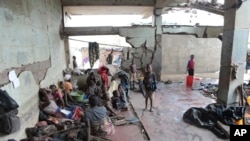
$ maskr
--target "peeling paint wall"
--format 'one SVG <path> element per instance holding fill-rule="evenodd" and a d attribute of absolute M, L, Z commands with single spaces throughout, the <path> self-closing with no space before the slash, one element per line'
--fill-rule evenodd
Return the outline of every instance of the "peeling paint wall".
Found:
<path fill-rule="evenodd" d="M 39 87 L 46 87 L 53 83 L 55 84 L 62 79 L 62 70 L 66 68 L 64 42 L 60 38 L 59 31 L 62 19 L 61 8 L 61 4 L 60 0 L 55 0 L 51 1 L 47 0 L 27 0 L 25 1 L 15 0 L 9 1 L 0 1 L 0 58 L 1 62 L 0 69 L 0 75 L 1 79 L 0 84 L 0 88 L 7 91 L 10 95 L 13 98 L 19 103 L 19 111 L 18 115 L 21 119 L 21 128 L 19 131 L 8 136 L 4 136 L 0 135 L 1 140 L 6 140 L 11 138 L 17 139 L 26 138 L 25 128 L 34 126 L 38 119 L 38 98 L 37 96 Z M 12 83 L 8 79 L 8 74 L 10 70 L 15 70 L 18 76 L 20 83 L 20 87 L 14 88 Z"/>

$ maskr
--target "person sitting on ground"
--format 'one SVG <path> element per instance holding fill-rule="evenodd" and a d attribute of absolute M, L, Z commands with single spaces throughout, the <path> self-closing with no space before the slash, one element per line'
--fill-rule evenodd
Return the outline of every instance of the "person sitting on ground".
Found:
<path fill-rule="evenodd" d="M 96 85 L 93 80 L 90 80 L 88 85 L 89 85 L 86 90 L 87 98 L 88 98 L 92 95 L 98 95 L 98 87 L 97 89 Z"/>
<path fill-rule="evenodd" d="M 91 79 L 92 80 L 94 81 L 94 83 L 98 83 L 96 82 L 99 81 L 95 73 L 93 71 L 91 72 L 90 73 L 87 78 L 86 81 L 87 85 L 89 85 Z"/>
<path fill-rule="evenodd" d="M 122 110 L 122 109 L 127 110 L 127 106 L 125 101 L 121 95 L 118 90 L 114 90 L 113 93 L 113 97 L 111 99 L 112 107 L 117 110 L 119 111 Z"/>
<path fill-rule="evenodd" d="M 103 87 L 103 86 L 100 81 L 97 81 L 96 83 L 97 93 L 99 97 L 102 97 L 104 93 L 104 91 L 102 87 Z"/>
<path fill-rule="evenodd" d="M 111 99 L 112 98 L 110 98 L 108 93 L 105 93 L 102 98 L 101 101 L 102 99 L 102 103 L 106 108 L 108 112 L 108 115 L 111 116 L 116 116 L 117 114 L 113 108 L 112 106 Z"/>
<path fill-rule="evenodd" d="M 51 93 L 53 97 L 53 98 L 56 103 L 60 108 L 64 108 L 65 107 L 63 97 L 61 93 L 62 92 L 58 90 L 56 86 L 56 85 L 53 84 L 48 87 L 53 91 Z"/>
<path fill-rule="evenodd" d="M 64 82 L 63 81 L 59 81 L 58 85 L 58 89 L 62 95 L 63 96 L 64 96 L 65 90 L 64 86 Z"/>
<path fill-rule="evenodd" d="M 71 81 L 71 75 L 70 74 L 66 74 L 64 78 L 64 88 L 66 93 L 71 93 L 73 91 L 73 87 Z"/>
<path fill-rule="evenodd" d="M 90 141 L 90 135 L 100 136 L 101 137 L 105 137 L 109 135 L 111 135 L 115 133 L 115 129 L 114 126 L 109 118 L 107 110 L 104 106 L 98 106 L 99 102 L 100 104 L 100 99 L 95 95 L 94 95 L 89 98 L 89 100 L 90 108 L 86 109 L 84 116 L 84 120 L 86 124 L 87 128 L 88 137 L 87 141 Z"/>
<path fill-rule="evenodd" d="M 83 110 L 79 107 L 78 106 L 64 109 L 62 109 L 57 105 L 55 101 L 49 99 L 46 89 L 41 88 L 40 90 L 39 88 L 39 96 L 40 102 L 39 106 L 41 110 L 51 116 L 58 118 L 65 118 L 77 120 L 82 120 L 83 116 Z"/>
<path fill-rule="evenodd" d="M 67 103 L 71 105 L 74 104 L 78 103 L 70 96 L 72 95 L 70 95 L 73 90 L 73 87 L 71 81 L 71 75 L 67 74 L 66 74 L 64 78 L 64 88 L 65 94 L 64 95 L 68 98 L 64 98 L 67 99 Z"/>
<path fill-rule="evenodd" d="M 105 88 L 106 86 L 108 90 L 109 88 L 109 78 L 108 77 L 109 73 L 109 69 L 105 66 L 103 66 L 98 69 L 98 74 L 100 74 L 102 82 L 102 84 L 104 84 Z"/>
<path fill-rule="evenodd" d="M 59 88 L 58 90 L 60 91 L 63 97 L 64 105 L 67 107 L 71 106 L 68 101 L 66 92 L 64 87 L 64 83 L 65 82 L 61 81 L 59 83 L 58 89 Z"/>
<path fill-rule="evenodd" d="M 126 72 L 122 70 L 120 70 L 116 75 L 116 77 L 120 78 L 120 83 L 122 86 L 125 92 L 127 99 L 131 98 L 130 97 L 129 94 L 130 96 L 130 81 L 129 74 Z"/>
<path fill-rule="evenodd" d="M 123 101 L 124 101 L 125 105 L 128 106 L 128 104 L 125 91 L 124 90 L 122 85 L 120 83 L 118 86 L 118 92 L 119 92 L 121 96 Z"/>

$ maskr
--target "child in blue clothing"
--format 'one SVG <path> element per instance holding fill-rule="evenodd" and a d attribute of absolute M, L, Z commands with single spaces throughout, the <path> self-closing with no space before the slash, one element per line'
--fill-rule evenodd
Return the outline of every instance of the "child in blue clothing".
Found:
<path fill-rule="evenodd" d="M 117 110 L 123 110 L 121 109 L 127 110 L 127 105 L 126 101 L 121 95 L 118 90 L 114 90 L 113 93 L 113 95 L 111 99 L 112 105 L 113 108 Z"/>
<path fill-rule="evenodd" d="M 119 84 L 118 87 L 118 91 L 121 97 L 125 103 L 127 107 L 127 102 L 128 104 L 127 99 L 126 92 L 125 91 L 122 84 Z"/>

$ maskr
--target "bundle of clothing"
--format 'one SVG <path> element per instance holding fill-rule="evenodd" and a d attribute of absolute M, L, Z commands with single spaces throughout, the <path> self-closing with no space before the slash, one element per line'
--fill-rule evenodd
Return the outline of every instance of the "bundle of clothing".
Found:
<path fill-rule="evenodd" d="M 89 58 L 90 66 L 92 69 L 94 64 L 99 58 L 99 44 L 96 42 L 89 42 Z"/>

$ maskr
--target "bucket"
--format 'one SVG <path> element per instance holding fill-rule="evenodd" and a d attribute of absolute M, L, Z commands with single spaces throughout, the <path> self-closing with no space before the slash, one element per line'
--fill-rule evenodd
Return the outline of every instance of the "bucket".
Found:
<path fill-rule="evenodd" d="M 79 102 L 83 102 L 84 94 L 85 93 L 75 92 L 71 92 L 71 94 L 70 94 L 75 101 Z"/>
<path fill-rule="evenodd" d="M 186 77 L 186 86 L 191 87 L 192 87 L 193 83 L 193 76 L 190 76 L 190 75 Z"/>

